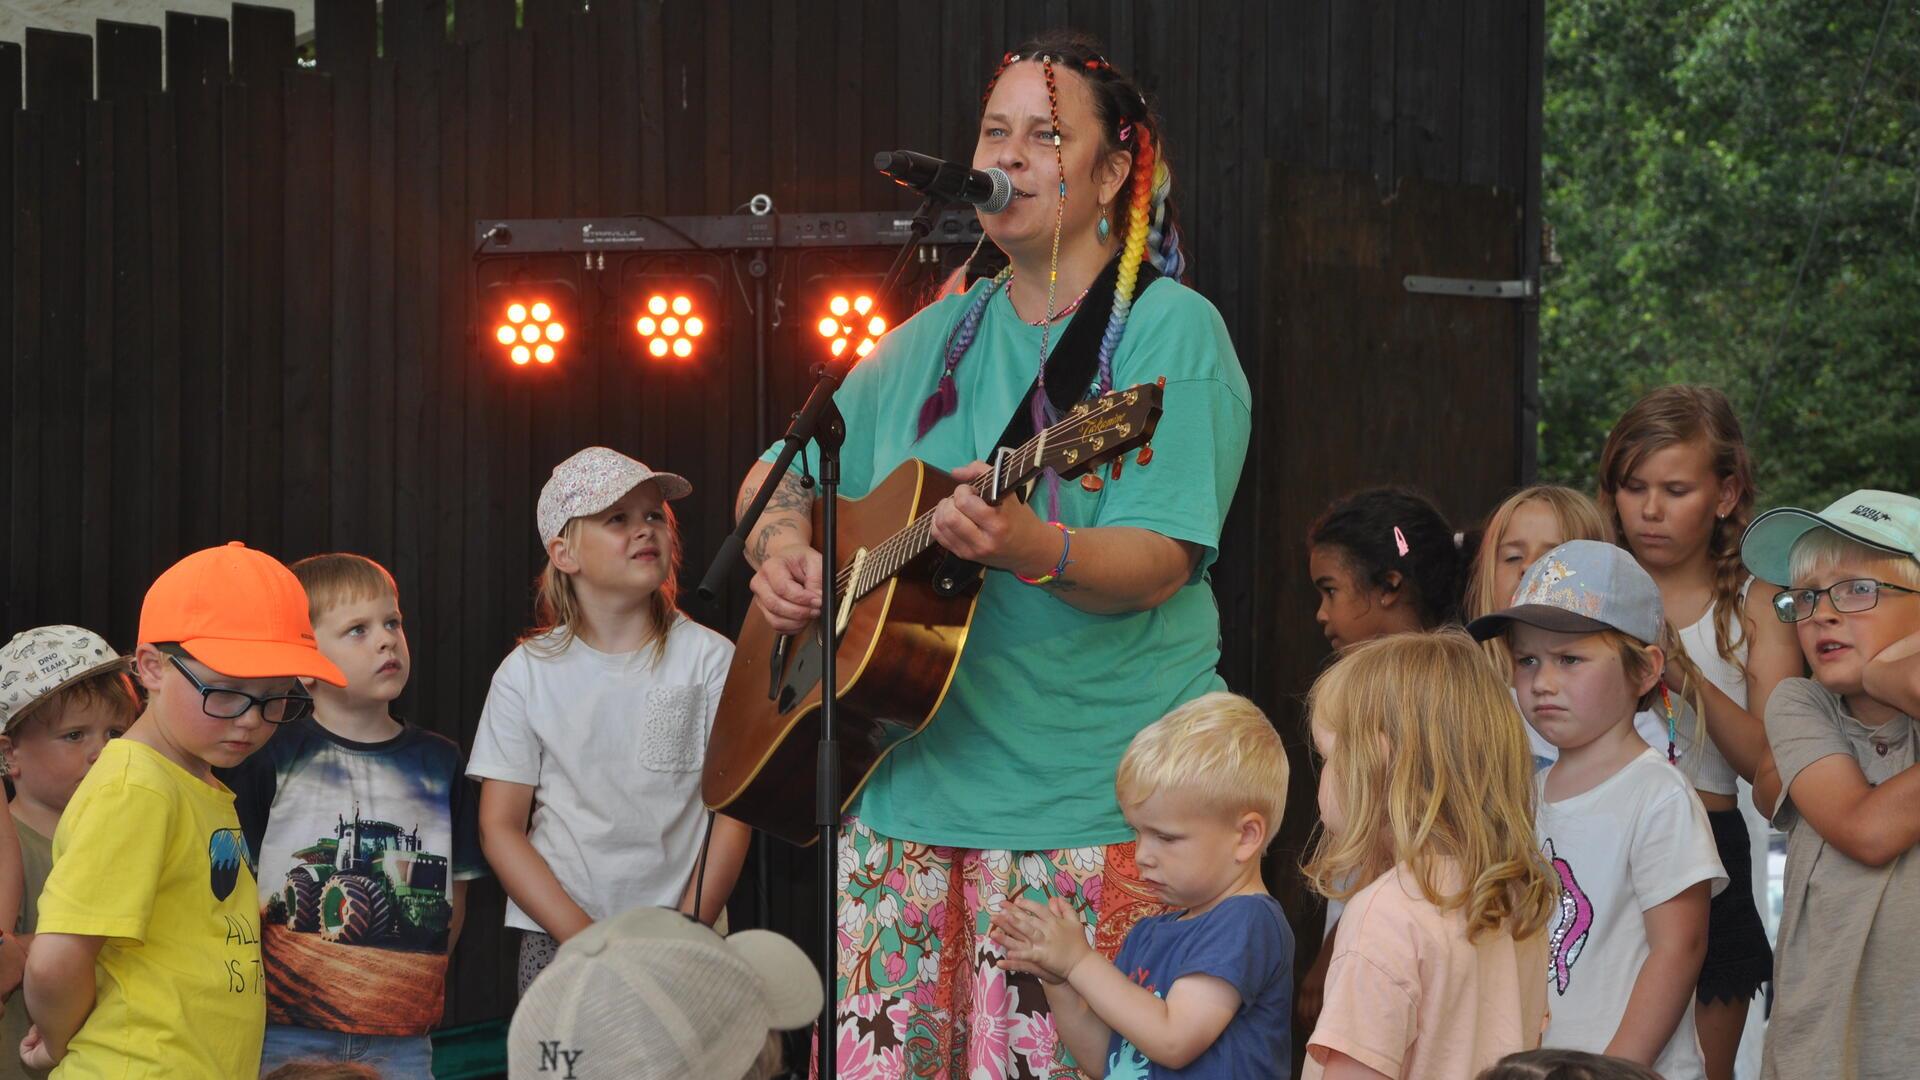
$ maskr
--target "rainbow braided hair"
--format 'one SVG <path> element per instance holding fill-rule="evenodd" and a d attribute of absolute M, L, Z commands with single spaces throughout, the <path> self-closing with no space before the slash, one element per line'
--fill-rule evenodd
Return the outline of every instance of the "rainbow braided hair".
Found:
<path fill-rule="evenodd" d="M 1135 296 L 1139 267 L 1146 253 L 1150 239 L 1150 216 L 1153 210 L 1155 174 L 1166 172 L 1158 158 L 1150 133 L 1143 124 L 1134 124 L 1132 133 L 1136 141 L 1129 202 L 1127 238 L 1121 253 L 1111 314 L 1099 347 L 1096 395 L 1106 394 L 1113 388 L 1112 361 L 1127 324 Z"/>

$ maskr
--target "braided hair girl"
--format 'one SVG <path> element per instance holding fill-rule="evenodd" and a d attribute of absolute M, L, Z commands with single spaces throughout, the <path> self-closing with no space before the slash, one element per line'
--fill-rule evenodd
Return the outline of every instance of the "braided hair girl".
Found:
<path fill-rule="evenodd" d="M 835 399 L 847 423 L 841 494 L 863 498 L 909 457 L 949 471 L 957 486 L 933 511 L 930 536 L 950 554 L 986 567 L 964 651 L 929 726 L 890 752 L 846 810 L 840 866 L 837 1046 L 842 1070 L 886 1075 L 1056 1076 L 1071 1065 L 1035 976 L 1001 970 L 988 921 L 1003 899 L 1061 897 L 1111 958 L 1134 921 L 1165 908 L 1142 875 L 1113 786 L 1118 763 L 1133 735 L 1181 704 L 1218 688 L 1219 618 L 1207 576 L 1245 456 L 1251 415 L 1246 381 L 1218 312 L 1182 282 L 1186 264 L 1168 198 L 1171 183 L 1161 125 L 1141 91 L 1084 37 L 1051 33 L 1007 52 L 988 81 L 972 165 L 1006 171 L 1017 195 L 1006 211 L 981 218 L 986 238 L 1008 257 L 1008 270 L 934 303 L 897 326 L 850 372 Z M 1087 395 L 1166 379 L 1150 468 L 1138 456 L 1032 498 L 987 503 L 972 486 L 1005 430 L 1024 422 L 1037 429 Z M 794 476 L 769 476 L 771 451 L 743 482 L 743 505 L 766 482 L 778 490 L 748 545 L 755 602 L 773 631 L 802 634 L 820 615 L 821 555 L 812 547 L 811 492 Z"/>

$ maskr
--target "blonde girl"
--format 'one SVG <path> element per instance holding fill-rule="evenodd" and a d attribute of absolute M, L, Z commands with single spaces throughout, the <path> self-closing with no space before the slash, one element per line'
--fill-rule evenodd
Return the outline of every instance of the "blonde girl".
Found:
<path fill-rule="evenodd" d="M 1334 941 L 1320 1018 L 1309 1040 L 1305 1078 L 1471 1077 L 1506 1054 L 1538 1046 L 1545 1016 L 1547 947 L 1543 931 L 1558 896 L 1557 879 L 1534 845 L 1535 791 L 1527 745 L 1512 721 L 1512 698 L 1475 643 L 1457 630 L 1389 636 L 1355 646 L 1317 681 L 1308 697 L 1312 739 L 1323 760 L 1318 797 L 1324 828 L 1304 869 L 1314 890 L 1348 902 Z"/>
<path fill-rule="evenodd" d="M 1707 739 L 1689 770 L 1706 809 L 1731 886 L 1716 897 L 1710 914 L 1709 946 L 1698 989 L 1700 1037 L 1710 1080 L 1730 1080 L 1753 997 L 1772 974 L 1772 953 L 1759 912 L 1766 885 L 1767 831 L 1764 818 L 1751 807 L 1750 785 L 1757 770 L 1771 760 L 1762 719 L 1766 699 L 1781 680 L 1802 674 L 1802 659 L 1792 632 L 1769 609 L 1777 587 L 1755 583 L 1740 557 L 1739 539 L 1752 517 L 1756 493 L 1752 466 L 1737 417 L 1724 394 L 1710 387 L 1674 385 L 1655 390 L 1631 406 L 1611 430 L 1599 461 L 1598 501 L 1617 537 L 1658 584 L 1668 622 L 1707 680 L 1701 688 Z"/>
<path fill-rule="evenodd" d="M 523 931 L 518 979 L 522 995 L 564 941 L 594 922 L 637 906 L 679 906 L 709 922 L 718 918 L 744 859 L 749 830 L 725 817 L 716 818 L 702 882 L 693 879 L 708 820 L 698 798 L 706 742 L 733 651 L 728 640 L 686 618 L 674 604 L 680 540 L 668 501 L 691 492 L 688 482 L 605 447 L 589 447 L 558 465 L 542 490 L 536 519 L 549 560 L 539 579 L 538 624 L 496 670 L 476 735 L 467 774 L 482 781 L 479 816 L 482 848 L 509 896 L 506 924 Z"/>

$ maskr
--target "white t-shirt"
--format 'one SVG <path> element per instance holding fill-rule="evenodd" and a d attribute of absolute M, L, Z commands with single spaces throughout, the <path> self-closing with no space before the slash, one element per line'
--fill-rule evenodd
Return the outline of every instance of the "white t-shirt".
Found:
<path fill-rule="evenodd" d="M 628 655 L 601 653 L 577 638 L 550 657 L 519 646 L 508 655 L 494 675 L 468 762 L 467 775 L 534 786 L 535 798 L 529 838 L 572 899 L 595 921 L 638 906 L 677 905 L 691 874 L 704 827 L 700 785 L 707 740 L 733 653 L 733 645 L 720 635 L 682 616 L 669 632 L 665 654 L 656 663 L 651 645 Z M 506 926 L 540 931 L 541 927 L 509 899 Z"/>
<path fill-rule="evenodd" d="M 1545 771 L 1541 775 L 1537 832 L 1543 851 L 1562 880 L 1560 907 L 1549 924 L 1548 1000 L 1551 1016 L 1543 1045 L 1602 1052 L 1616 1033 L 1649 948 L 1643 913 L 1704 880 L 1716 894 L 1727 884 L 1703 806 L 1685 777 L 1650 748 L 1590 791 L 1556 803 L 1545 800 Z M 1686 1011 L 1668 1044 L 1652 1065 L 1667 1080 L 1695 1080 L 1705 1075 L 1694 1023 L 1694 994 L 1688 992 Z"/>

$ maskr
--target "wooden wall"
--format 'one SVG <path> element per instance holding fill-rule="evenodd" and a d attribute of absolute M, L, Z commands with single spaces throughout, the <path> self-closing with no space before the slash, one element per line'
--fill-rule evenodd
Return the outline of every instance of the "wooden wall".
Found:
<path fill-rule="evenodd" d="M 531 508 L 548 468 L 577 447 L 600 441 L 689 474 L 699 490 L 682 508 L 689 588 L 725 530 L 732 486 L 800 388 L 799 268 L 773 267 L 787 333 L 774 338 L 767 413 L 755 415 L 752 334 L 733 331 L 697 366 L 644 364 L 603 337 L 549 379 L 527 379 L 472 342 L 472 226 L 476 218 L 728 213 L 763 191 L 784 211 L 890 209 L 909 205 L 867 166 L 874 150 L 902 147 L 964 158 L 970 151 L 981 82 L 1002 51 L 1045 26 L 1074 25 L 1103 37 L 1113 62 L 1136 75 L 1162 112 L 1195 285 L 1223 311 L 1267 423 L 1287 356 L 1265 267 L 1279 236 L 1267 200 L 1269 163 L 1371 174 L 1385 192 L 1400 178 L 1536 191 L 1541 0 L 912 0 L 594 0 L 526 0 L 521 26 L 511 0 L 399 1 L 331 0 L 317 6 L 316 67 L 300 66 L 288 13 L 237 3 L 229 20 L 168 14 L 164 29 L 102 22 L 93 37 L 36 32 L 0 50 L 0 248 L 0 446 L 0 561 L 5 632 L 51 621 L 82 622 L 130 646 L 145 584 L 183 553 L 237 537 L 288 560 L 327 549 L 366 552 L 397 574 L 417 663 L 405 710 L 422 723 L 469 742 L 491 672 L 527 621 L 538 555 Z M 1217 571 L 1228 681 L 1285 715 L 1284 692 L 1257 675 L 1273 650 L 1306 648 L 1312 612 L 1259 613 L 1280 595 L 1253 574 L 1304 508 L 1289 507 L 1290 464 L 1269 451 L 1259 430 Z M 506 1015 L 513 967 L 496 891 L 479 892 L 457 963 L 449 1023 Z M 758 861 L 739 910 L 805 940 L 807 859 L 776 850 Z M 720 261 L 724 320 L 744 327 L 749 293 Z M 718 609 L 693 614 L 730 630 L 745 602 L 738 583 Z M 1326 430 L 1330 452 L 1369 433 Z"/>

